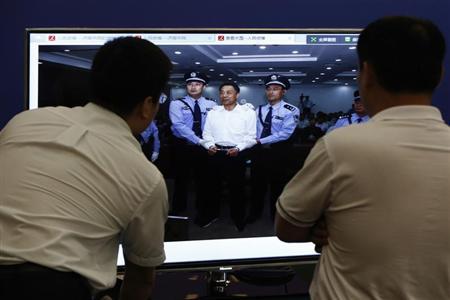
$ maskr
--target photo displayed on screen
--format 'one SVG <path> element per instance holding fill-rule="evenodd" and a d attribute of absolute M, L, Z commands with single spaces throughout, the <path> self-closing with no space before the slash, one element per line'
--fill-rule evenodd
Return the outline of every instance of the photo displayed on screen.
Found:
<path fill-rule="evenodd" d="M 274 237 L 273 221 L 276 201 L 284 186 L 302 166 L 310 150 L 319 138 L 335 128 L 361 122 L 366 117 L 357 90 L 357 58 L 356 53 L 357 31 L 339 32 L 236 32 L 170 33 L 155 32 L 133 33 L 37 33 L 30 36 L 29 59 L 28 105 L 30 109 L 47 106 L 79 106 L 89 102 L 89 70 L 96 52 L 103 43 L 114 37 L 132 35 L 147 39 L 158 45 L 173 62 L 173 70 L 166 88 L 160 99 L 160 108 L 155 120 L 137 138 L 146 157 L 155 164 L 164 176 L 169 192 L 170 209 L 166 237 L 166 241 L 194 241 Z"/>

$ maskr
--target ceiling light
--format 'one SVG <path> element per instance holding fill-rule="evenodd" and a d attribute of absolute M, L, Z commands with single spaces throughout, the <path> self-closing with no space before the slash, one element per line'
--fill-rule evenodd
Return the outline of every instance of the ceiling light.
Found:
<path fill-rule="evenodd" d="M 212 68 L 208 70 L 211 72 L 212 72 L 216 71 Z"/>
<path fill-rule="evenodd" d="M 290 53 L 294 54 L 296 54 L 300 53 L 296 50 L 295 50 Z"/>
<path fill-rule="evenodd" d="M 322 74 L 322 76 L 326 74 L 324 73 L 320 73 L 321 76 Z"/>
<path fill-rule="evenodd" d="M 295 71 L 291 69 L 290 71 L 289 69 L 289 72 L 293 72 Z"/>
<path fill-rule="evenodd" d="M 327 70 L 331 70 L 333 68 L 331 67 L 326 67 Z"/>
<path fill-rule="evenodd" d="M 232 79 L 233 78 L 229 78 L 227 79 L 231 81 Z"/>
<path fill-rule="evenodd" d="M 352 72 L 356 72 L 358 70 L 354 69 L 353 68 Z"/>
<path fill-rule="evenodd" d="M 312 79 L 312 83 L 315 83 L 317 81 L 313 80 Z"/>
<path fill-rule="evenodd" d="M 223 74 L 219 74 L 220 77 L 221 75 L 221 77 L 225 75 Z"/>
<path fill-rule="evenodd" d="M 195 62 L 196 65 L 200 65 L 202 63 L 198 62 Z"/>
<path fill-rule="evenodd" d="M 318 80 L 321 78 L 317 77 L 314 79 Z"/>
<path fill-rule="evenodd" d="M 259 46 L 259 48 L 263 50 L 266 49 L 266 46 Z"/>
<path fill-rule="evenodd" d="M 179 55 L 183 53 L 180 51 L 174 51 L 174 54 Z"/>
<path fill-rule="evenodd" d="M 356 80 L 358 78 L 354 77 L 353 80 Z"/>
<path fill-rule="evenodd" d="M 253 70 L 249 70 L 250 73 L 255 72 Z"/>
<path fill-rule="evenodd" d="M 258 79 L 258 81 L 262 81 L 262 79 Z"/>
<path fill-rule="evenodd" d="M 232 55 L 238 55 L 240 53 L 236 52 L 233 52 Z"/>
<path fill-rule="evenodd" d="M 64 49 L 65 52 L 70 52 L 72 50 L 68 49 Z"/>
<path fill-rule="evenodd" d="M 348 83 L 345 83 L 346 86 L 348 86 Z"/>
<path fill-rule="evenodd" d="M 270 67 L 267 69 L 272 70 L 273 70 L 273 67 Z"/>
<path fill-rule="evenodd" d="M 350 46 L 349 49 L 352 50 L 356 49 L 356 46 Z"/>
<path fill-rule="evenodd" d="M 343 59 L 338 59 L 340 58 L 334 60 L 337 62 L 341 62 L 342 60 Z"/>
<path fill-rule="evenodd" d="M 338 81 L 337 77 L 336 79 L 335 77 L 334 81 Z"/>

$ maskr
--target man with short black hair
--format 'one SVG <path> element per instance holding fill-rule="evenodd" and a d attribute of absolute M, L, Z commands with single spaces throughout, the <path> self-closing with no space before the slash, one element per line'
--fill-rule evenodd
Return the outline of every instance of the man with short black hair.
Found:
<path fill-rule="evenodd" d="M 208 199 L 200 205 L 200 213 L 195 222 L 203 227 L 207 226 L 219 216 L 222 180 L 228 180 L 230 191 L 230 215 L 238 231 L 242 231 L 245 226 L 247 199 L 245 195 L 245 180 L 246 162 L 248 158 L 248 149 L 252 147 L 256 144 L 256 115 L 254 110 L 248 105 L 241 105 L 237 103 L 240 89 L 238 85 L 233 82 L 225 82 L 220 85 L 219 90 L 222 105 L 214 107 L 210 112 L 206 120 L 203 136 L 206 142 L 203 146 L 207 149 L 210 156 L 209 163 L 208 182 L 210 191 Z"/>
<path fill-rule="evenodd" d="M 284 186 L 288 181 L 291 175 L 288 170 L 289 159 L 287 155 L 292 144 L 292 138 L 298 122 L 300 113 L 299 109 L 293 105 L 285 101 L 285 95 L 290 86 L 290 82 L 285 76 L 278 74 L 272 74 L 265 78 L 265 92 L 268 103 L 257 108 L 257 143 L 252 152 L 252 157 L 251 180 L 252 190 L 251 203 L 248 215 L 247 222 L 252 223 L 259 219 L 263 215 L 265 198 L 267 193 L 269 194 L 269 201 L 268 205 L 271 219 L 275 216 L 275 203 L 281 192 Z"/>
<path fill-rule="evenodd" d="M 361 100 L 359 93 L 359 91 L 354 91 L 354 98 L 352 108 L 353 113 L 345 114 L 340 117 L 339 118 L 334 125 L 330 127 L 327 131 L 327 133 L 335 129 L 348 126 L 354 124 L 361 124 L 366 122 L 370 120 L 370 118 L 368 115 L 363 102 Z"/>
<path fill-rule="evenodd" d="M 84 107 L 49 107 L 23 112 L 14 117 L 0 133 L 0 220 L 0 299 L 75 299 L 91 300 L 91 290 L 100 290 L 114 286 L 116 279 L 116 266 L 119 242 L 123 245 L 126 266 L 120 299 L 148 299 L 153 285 L 154 267 L 164 262 L 164 226 L 168 210 L 167 191 L 163 177 L 153 164 L 146 159 L 135 136 L 147 128 L 157 112 L 159 96 L 167 82 L 172 65 L 167 56 L 157 47 L 145 39 L 125 37 L 109 41 L 99 49 L 93 61 L 91 72 L 93 100 Z"/>
<path fill-rule="evenodd" d="M 303 168 L 287 185 L 277 203 L 276 233 L 281 240 L 292 242 L 312 241 L 324 248 L 310 289 L 311 299 L 450 299 L 450 229 L 449 225 L 450 205 L 450 129 L 444 122 L 438 109 L 431 106 L 432 95 L 442 76 L 445 47 L 444 37 L 437 27 L 429 21 L 410 17 L 386 17 L 369 24 L 360 34 L 357 48 L 360 66 L 359 83 L 361 97 L 371 117 L 370 122 L 357 126 L 351 126 L 331 132 L 318 141 L 307 159 Z"/>
<path fill-rule="evenodd" d="M 207 200 L 206 190 L 204 186 L 207 157 L 207 153 L 203 146 L 204 140 L 202 136 L 205 122 L 207 115 L 217 104 L 211 99 L 204 97 L 203 93 L 209 81 L 208 75 L 198 71 L 190 71 L 185 73 L 184 77 L 186 84 L 186 96 L 171 101 L 169 109 L 169 114 L 172 124 L 171 128 L 174 136 L 173 143 L 174 177 L 174 188 L 173 199 L 171 209 L 171 214 L 176 215 L 184 214 L 188 206 L 188 186 L 192 179 L 195 189 L 195 205 L 198 209 L 199 203 Z"/>

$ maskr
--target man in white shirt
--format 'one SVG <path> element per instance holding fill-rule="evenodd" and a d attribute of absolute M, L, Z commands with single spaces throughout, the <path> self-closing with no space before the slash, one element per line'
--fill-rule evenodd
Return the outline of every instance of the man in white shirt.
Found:
<path fill-rule="evenodd" d="M 100 48 L 93 61 L 91 75 L 93 100 L 84 107 L 49 107 L 26 111 L 14 117 L 0 133 L 0 284 L 0 299 L 91 300 L 91 291 L 114 287 L 117 274 L 116 266 L 119 243 L 123 246 L 126 266 L 120 299 L 147 300 L 150 296 L 154 274 L 154 267 L 164 262 L 164 227 L 168 210 L 167 191 L 163 177 L 153 164 L 146 159 L 135 136 L 147 128 L 158 110 L 158 99 L 169 77 L 171 62 L 161 50 L 147 40 L 130 37 L 124 37 L 110 41 Z"/>
<path fill-rule="evenodd" d="M 219 88 L 221 101 L 222 105 L 214 107 L 207 116 L 203 133 L 204 145 L 210 156 L 210 166 L 209 179 L 210 197 L 207 202 L 201 203 L 199 215 L 196 221 L 202 227 L 208 226 L 213 221 L 217 219 L 219 215 L 220 194 L 221 181 L 227 178 L 231 192 L 230 205 L 231 217 L 238 230 L 242 231 L 245 225 L 244 223 L 247 201 L 244 190 L 246 162 L 247 158 L 247 150 L 256 144 L 256 114 L 254 110 L 246 105 L 241 105 L 237 103 L 240 91 L 239 86 L 232 82 L 224 82 Z"/>
<path fill-rule="evenodd" d="M 431 106 L 432 95 L 442 76 L 445 47 L 444 37 L 437 27 L 429 21 L 408 17 L 386 17 L 372 23 L 360 34 L 357 48 L 360 65 L 359 83 L 361 96 L 372 120 L 358 126 L 350 126 L 331 132 L 318 141 L 308 157 L 303 168 L 287 185 L 277 203 L 276 231 L 279 239 L 290 242 L 313 241 L 324 248 L 310 288 L 311 299 L 375 299 L 450 299 L 450 200 L 450 129 L 444 122 L 438 109 Z"/>

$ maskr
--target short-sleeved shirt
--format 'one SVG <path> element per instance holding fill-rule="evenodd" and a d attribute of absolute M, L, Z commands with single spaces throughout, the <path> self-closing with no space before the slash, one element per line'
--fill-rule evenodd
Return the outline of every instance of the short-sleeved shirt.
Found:
<path fill-rule="evenodd" d="M 203 134 L 203 138 L 207 141 L 206 145 L 208 148 L 214 145 L 218 142 L 229 142 L 235 144 L 240 151 L 250 148 L 256 144 L 256 114 L 254 110 L 246 105 L 241 105 L 237 104 L 233 110 L 229 111 L 224 108 L 224 106 L 216 106 L 208 115 Z"/>
<path fill-rule="evenodd" d="M 299 118 L 300 112 L 298 108 L 288 103 L 283 100 L 280 101 L 272 106 L 271 134 L 270 135 L 260 139 L 261 144 L 270 144 L 279 142 L 284 141 L 291 137 L 297 125 Z M 259 107 L 257 111 L 257 138 L 261 137 L 261 134 L 263 130 L 263 123 L 269 111 L 270 104 L 268 104 Z"/>
<path fill-rule="evenodd" d="M 0 134 L 0 264 L 12 264 L 31 262 L 62 271 L 74 271 L 88 279 L 93 288 L 101 289 L 113 286 L 115 282 L 119 241 L 122 240 L 125 255 L 129 261 L 141 266 L 157 266 L 165 260 L 163 244 L 164 228 L 168 208 L 166 187 L 162 176 L 155 166 L 146 159 L 126 122 L 117 115 L 97 105 L 90 103 L 84 107 L 68 108 L 63 107 L 38 109 L 24 112 L 13 118 Z"/>
<path fill-rule="evenodd" d="M 329 234 L 329 245 L 323 247 L 322 254 L 310 289 L 311 299 L 450 299 L 450 197 L 450 129 L 443 121 L 439 111 L 432 106 L 398 106 L 379 112 L 367 123 L 334 131 L 320 139 L 312 150 L 303 168 L 286 187 L 277 203 L 277 210 L 283 218 L 300 227 L 310 227 L 324 214 Z"/>

